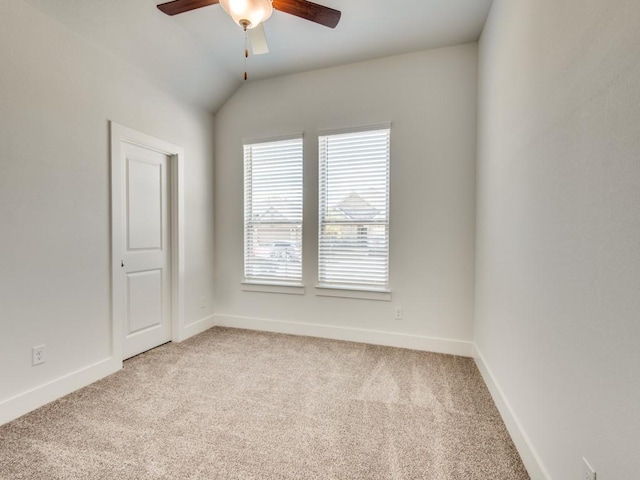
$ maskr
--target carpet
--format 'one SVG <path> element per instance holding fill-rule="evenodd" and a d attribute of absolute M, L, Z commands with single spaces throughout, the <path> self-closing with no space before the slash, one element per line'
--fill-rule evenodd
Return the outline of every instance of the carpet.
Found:
<path fill-rule="evenodd" d="M 121 371 L 0 427 L 0 478 L 4 480 L 25 479 L 169 479 L 184 480 L 249 479 L 264 480 L 331 479 L 524 480 L 529 478 L 473 360 L 461 357 L 354 343 L 216 327 L 179 344 L 167 344 L 128 360 Z"/>

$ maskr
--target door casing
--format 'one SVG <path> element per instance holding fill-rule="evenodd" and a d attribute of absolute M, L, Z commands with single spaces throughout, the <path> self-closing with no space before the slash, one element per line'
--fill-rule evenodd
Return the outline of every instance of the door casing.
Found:
<path fill-rule="evenodd" d="M 112 251 L 112 357 L 121 362 L 124 354 L 125 280 L 122 271 L 124 222 L 123 199 L 125 184 L 122 157 L 123 153 L 122 144 L 127 143 L 137 145 L 170 156 L 170 182 L 169 195 L 171 239 L 171 287 L 172 295 L 171 322 L 171 341 L 178 342 L 184 340 L 184 187 L 184 152 L 182 148 L 154 137 L 123 126 L 111 121 L 110 125 L 111 141 L 111 215 Z"/>

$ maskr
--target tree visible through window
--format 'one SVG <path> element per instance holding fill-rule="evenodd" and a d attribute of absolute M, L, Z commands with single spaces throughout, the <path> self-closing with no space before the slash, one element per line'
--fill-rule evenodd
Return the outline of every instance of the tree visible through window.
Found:
<path fill-rule="evenodd" d="M 244 281 L 275 284 L 299 284 L 302 280 L 302 249 L 303 161 L 302 138 L 244 145 L 245 204 L 244 217 L 245 236 L 244 253 Z"/>
<path fill-rule="evenodd" d="M 388 288 L 389 250 L 389 173 L 390 128 L 319 136 L 320 199 L 319 206 L 319 281 L 321 286 L 383 290 Z"/>

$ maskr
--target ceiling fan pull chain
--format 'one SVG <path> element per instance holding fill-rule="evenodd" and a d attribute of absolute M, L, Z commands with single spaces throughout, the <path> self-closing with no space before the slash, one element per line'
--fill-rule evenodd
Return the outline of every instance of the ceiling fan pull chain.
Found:
<path fill-rule="evenodd" d="M 245 68 L 244 75 L 244 79 L 246 82 L 248 78 L 247 69 L 247 60 L 249 55 L 248 46 L 248 39 L 247 24 L 243 25 L 244 29 L 245 42 L 244 45 L 244 57 L 245 55 L 244 64 Z"/>

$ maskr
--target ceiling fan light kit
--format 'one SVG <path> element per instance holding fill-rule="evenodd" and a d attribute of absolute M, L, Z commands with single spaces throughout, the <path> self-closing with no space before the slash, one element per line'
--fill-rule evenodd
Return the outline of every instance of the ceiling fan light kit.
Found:
<path fill-rule="evenodd" d="M 330 28 L 335 28 L 340 20 L 341 12 L 337 10 L 305 0 L 174 0 L 157 5 L 158 9 L 164 13 L 171 16 L 211 5 L 220 4 L 224 10 L 245 32 L 245 68 L 244 79 L 247 80 L 246 65 L 248 54 L 247 42 L 251 31 L 251 42 L 255 54 L 267 53 L 268 49 L 262 23 L 269 19 L 274 9 Z"/>
<path fill-rule="evenodd" d="M 271 0 L 220 0 L 220 4 L 224 10 L 233 20 L 238 25 L 245 29 L 252 29 L 268 19 L 273 14 L 273 8 Z"/>
<path fill-rule="evenodd" d="M 242 27 L 241 21 L 245 15 L 240 12 L 255 11 L 261 11 L 264 17 L 261 21 L 268 19 L 274 9 L 331 28 L 335 28 L 340 20 L 341 12 L 337 10 L 305 0 L 174 0 L 157 5 L 158 9 L 164 13 L 171 16 L 208 6 L 220 3 L 226 12 Z M 261 22 L 253 23 L 251 28 L 255 27 Z M 236 18 L 232 12 L 238 12 Z M 243 19 L 251 21 L 250 18 Z"/>

